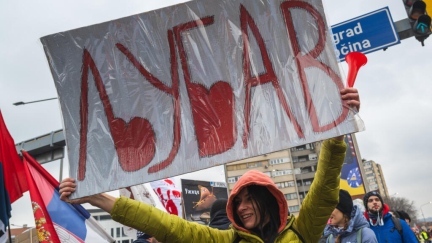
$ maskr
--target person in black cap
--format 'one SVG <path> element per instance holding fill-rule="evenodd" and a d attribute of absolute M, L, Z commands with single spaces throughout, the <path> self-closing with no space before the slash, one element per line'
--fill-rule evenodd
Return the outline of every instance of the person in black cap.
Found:
<path fill-rule="evenodd" d="M 410 225 L 411 221 L 411 219 L 409 215 L 404 211 L 398 211 L 399 216 L 400 216 L 399 218 L 407 222 L 408 225 Z"/>
<path fill-rule="evenodd" d="M 232 224 L 227 215 L 226 209 L 227 203 L 227 199 L 218 199 L 212 204 L 210 212 L 210 220 L 209 227 L 214 228 L 216 228 L 220 230 L 224 230 L 228 229 L 231 224 Z"/>
<path fill-rule="evenodd" d="M 379 242 L 406 243 L 418 243 L 415 235 L 412 231 L 409 226 L 404 220 L 395 218 L 389 213 L 389 208 L 383 201 L 382 196 L 377 192 L 373 191 L 365 194 L 363 201 L 366 209 L 365 216 L 369 223 L 371 228 L 374 232 Z M 400 217 L 404 217 L 399 213 Z"/>
<path fill-rule="evenodd" d="M 153 237 L 149 235 L 139 231 L 137 233 L 137 240 L 136 240 L 132 243 L 158 243 L 158 241 Z"/>
<path fill-rule="evenodd" d="M 376 243 L 378 242 L 374 233 L 370 228 L 369 230 L 369 224 L 363 216 L 361 211 L 358 207 L 353 205 L 353 202 L 351 196 L 348 192 L 344 190 L 340 190 L 339 195 L 339 202 L 331 215 L 330 222 L 326 227 L 323 234 L 328 236 L 325 242 L 332 243 L 346 243 L 350 242 L 365 243 Z"/>

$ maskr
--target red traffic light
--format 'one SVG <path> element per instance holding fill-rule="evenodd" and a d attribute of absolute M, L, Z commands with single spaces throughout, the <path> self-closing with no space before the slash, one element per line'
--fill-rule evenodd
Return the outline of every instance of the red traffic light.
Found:
<path fill-rule="evenodd" d="M 417 20 L 418 18 L 426 13 L 426 3 L 422 1 L 417 1 L 413 3 L 409 12 L 409 17 L 414 20 Z"/>
<path fill-rule="evenodd" d="M 422 0 L 403 0 L 405 5 L 411 7 L 415 2 L 420 1 Z"/>

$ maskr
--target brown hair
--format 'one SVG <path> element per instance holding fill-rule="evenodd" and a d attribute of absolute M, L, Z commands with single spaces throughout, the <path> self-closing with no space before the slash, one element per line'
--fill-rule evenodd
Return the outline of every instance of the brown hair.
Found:
<path fill-rule="evenodd" d="M 349 225 L 350 217 L 345 214 L 343 214 L 344 223 L 344 227 L 343 230 L 346 230 L 347 229 Z M 341 235 L 340 234 L 336 237 L 335 242 L 336 243 L 340 243 L 340 239 Z"/>

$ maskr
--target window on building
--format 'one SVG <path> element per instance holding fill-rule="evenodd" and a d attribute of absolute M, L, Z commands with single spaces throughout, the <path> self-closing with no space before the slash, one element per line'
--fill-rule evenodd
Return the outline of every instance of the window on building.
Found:
<path fill-rule="evenodd" d="M 247 163 L 245 163 L 243 164 L 237 165 L 237 168 L 238 170 L 243 169 L 247 169 Z"/>
<path fill-rule="evenodd" d="M 299 158 L 298 157 L 294 157 L 293 155 L 292 160 L 293 158 L 293 163 L 295 163 L 299 162 Z"/>
<path fill-rule="evenodd" d="M 289 194 L 285 194 L 286 201 L 287 200 L 297 199 L 297 193 L 291 193 Z"/>
<path fill-rule="evenodd" d="M 272 171 L 272 177 L 274 177 L 286 175 L 292 174 L 292 170 L 290 169 L 286 169 L 284 170 L 280 170 Z"/>
<path fill-rule="evenodd" d="M 309 168 L 303 168 L 301 171 L 302 174 L 311 172 L 311 169 Z"/>
<path fill-rule="evenodd" d="M 228 171 L 236 170 L 236 166 L 234 165 L 228 165 L 227 168 Z"/>
<path fill-rule="evenodd" d="M 121 236 L 121 231 L 120 227 L 117 227 L 116 230 L 116 238 L 120 238 Z"/>
<path fill-rule="evenodd" d="M 269 175 L 267 176 L 271 177 L 271 172 L 264 172 L 264 174 Z"/>
<path fill-rule="evenodd" d="M 312 183 L 312 181 L 305 181 L 305 185 L 311 185 Z"/>
<path fill-rule="evenodd" d="M 93 216 L 93 218 L 97 221 L 99 221 L 99 216 Z"/>
<path fill-rule="evenodd" d="M 228 183 L 234 183 L 238 181 L 241 176 L 235 176 L 233 177 L 229 177 L 228 179 Z"/>
<path fill-rule="evenodd" d="M 112 217 L 109 215 L 103 215 L 99 216 L 99 217 L 101 221 L 106 220 L 112 220 Z"/>
<path fill-rule="evenodd" d="M 130 243 L 129 239 L 125 240 L 122 240 L 122 243 Z"/>
<path fill-rule="evenodd" d="M 301 169 L 300 168 L 296 168 L 295 170 L 295 174 L 301 174 Z"/>
<path fill-rule="evenodd" d="M 275 183 L 278 188 L 282 188 L 291 187 L 295 186 L 295 185 L 294 181 L 290 181 L 288 182 L 289 181 L 285 182 Z"/>
<path fill-rule="evenodd" d="M 289 212 L 298 212 L 300 208 L 300 206 L 298 205 L 296 206 L 289 206 Z"/>
<path fill-rule="evenodd" d="M 261 162 L 254 162 L 250 163 L 247 163 L 248 168 L 255 168 L 261 166 Z"/>
<path fill-rule="evenodd" d="M 308 157 L 309 160 L 317 160 L 318 157 L 316 153 L 312 154 L 309 154 Z"/>
<path fill-rule="evenodd" d="M 114 228 L 111 228 L 111 237 L 114 237 Z"/>
<path fill-rule="evenodd" d="M 290 161 L 288 157 L 284 157 L 284 158 L 271 159 L 270 162 L 271 165 L 280 164 L 282 163 L 286 163 Z"/>
<path fill-rule="evenodd" d="M 124 231 L 124 227 L 121 228 L 122 232 L 122 237 L 127 237 L 127 236 Z"/>

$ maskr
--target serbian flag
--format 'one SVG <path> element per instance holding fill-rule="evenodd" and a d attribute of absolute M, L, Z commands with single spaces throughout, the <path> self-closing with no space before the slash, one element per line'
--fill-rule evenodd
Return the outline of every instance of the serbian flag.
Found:
<path fill-rule="evenodd" d="M 43 167 L 24 151 L 22 151 L 25 169 L 36 226 L 40 242 L 61 243 L 71 242 L 75 243 L 94 242 L 116 242 L 97 222 L 81 205 L 73 205 L 60 200 L 60 195 L 58 191 L 59 182 L 50 175 Z"/>
<path fill-rule="evenodd" d="M 5 188 L 9 196 L 10 203 L 14 202 L 22 196 L 24 192 L 28 191 L 27 184 L 25 177 L 24 168 L 23 164 L 20 159 L 16 149 L 14 141 L 9 132 L 5 124 L 2 116 L 0 111 L 0 162 L 3 166 L 3 175 Z"/>

